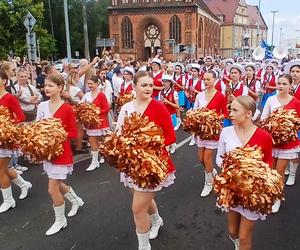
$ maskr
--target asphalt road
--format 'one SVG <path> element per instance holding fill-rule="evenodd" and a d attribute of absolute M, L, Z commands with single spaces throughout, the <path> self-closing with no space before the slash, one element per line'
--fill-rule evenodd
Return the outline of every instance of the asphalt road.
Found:
<path fill-rule="evenodd" d="M 13 187 L 14 195 L 17 202 L 16 208 L 0 215 L 0 249 L 5 250 L 25 249 L 30 250 L 62 250 L 66 249 L 83 250 L 87 249 L 120 250 L 137 250 L 137 242 L 131 209 L 131 196 L 128 190 L 120 184 L 118 171 L 104 163 L 101 168 L 89 173 L 85 171 L 91 161 L 82 156 L 81 161 L 75 164 L 73 175 L 69 178 L 68 182 L 84 200 L 85 204 L 74 218 L 68 219 L 68 227 L 56 235 L 52 236 L 44 236 L 44 234 L 54 221 L 54 216 L 50 199 L 47 193 L 47 177 L 40 166 L 33 166 L 22 176 L 32 182 L 33 186 L 27 199 L 21 201 L 17 199 L 19 192 L 18 188 Z M 212 195 L 206 198 L 200 198 L 200 193 L 204 183 L 204 173 L 197 161 L 197 150 L 196 146 L 191 147 L 186 144 L 177 150 L 173 157 L 177 170 L 175 184 L 157 193 L 157 199 L 161 216 L 164 218 L 164 225 L 157 239 L 151 241 L 153 250 L 226 250 L 234 249 L 232 244 L 227 235 L 226 226 L 226 218 L 215 205 L 216 197 Z M 263 250 L 285 250 L 300 249 L 300 204 L 299 199 L 300 175 L 296 186 L 287 188 L 286 200 L 283 204 L 278 214 L 268 216 L 267 220 L 258 222 L 254 233 L 254 249 Z M 189 136 L 182 131 L 177 132 L 179 142 Z M 67 204 L 67 213 L 71 204 Z"/>

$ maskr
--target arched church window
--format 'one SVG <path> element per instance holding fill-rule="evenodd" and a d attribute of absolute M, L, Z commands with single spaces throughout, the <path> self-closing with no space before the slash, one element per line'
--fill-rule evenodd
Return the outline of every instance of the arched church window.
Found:
<path fill-rule="evenodd" d="M 133 39 L 132 24 L 130 19 L 127 16 L 123 18 L 122 25 L 122 42 L 123 48 L 129 49 L 133 48 Z"/>
<path fill-rule="evenodd" d="M 174 15 L 171 19 L 169 25 L 170 37 L 171 39 L 175 39 L 176 43 L 179 44 L 181 43 L 181 22 L 178 16 Z"/>

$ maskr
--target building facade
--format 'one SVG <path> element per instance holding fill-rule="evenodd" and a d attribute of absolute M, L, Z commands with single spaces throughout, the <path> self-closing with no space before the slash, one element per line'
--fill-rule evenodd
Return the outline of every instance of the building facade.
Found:
<path fill-rule="evenodd" d="M 208 7 L 203 0 L 112 0 L 109 10 L 109 22 L 110 38 L 114 39 L 115 45 L 112 49 L 114 53 L 120 54 L 121 58 L 126 59 L 130 57 L 140 60 L 145 60 L 156 55 L 157 49 L 162 49 L 164 58 L 168 60 L 172 60 L 188 58 L 197 58 L 208 55 L 216 55 L 220 54 L 221 34 L 221 21 Z"/>
<path fill-rule="evenodd" d="M 221 55 L 228 57 L 240 56 L 245 57 L 250 56 L 255 48 L 260 45 L 261 40 L 266 40 L 267 36 L 268 28 L 257 6 L 253 6 L 246 4 L 245 0 L 204 0 L 207 5 L 214 14 L 222 20 L 221 31 L 221 43 L 220 47 Z"/>

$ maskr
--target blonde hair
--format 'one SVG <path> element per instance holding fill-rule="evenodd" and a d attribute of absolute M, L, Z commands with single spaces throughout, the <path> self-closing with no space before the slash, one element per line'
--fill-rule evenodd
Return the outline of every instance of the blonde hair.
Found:
<path fill-rule="evenodd" d="M 250 110 L 252 113 L 252 115 L 253 117 L 256 111 L 256 103 L 252 97 L 248 96 L 240 96 L 235 99 L 240 105 L 241 105 L 248 111 Z"/>
<path fill-rule="evenodd" d="M 67 77 L 66 84 L 66 90 L 69 91 L 70 87 L 71 86 L 75 86 L 76 84 L 76 82 L 77 72 L 75 72 L 71 71 L 68 75 Z"/>

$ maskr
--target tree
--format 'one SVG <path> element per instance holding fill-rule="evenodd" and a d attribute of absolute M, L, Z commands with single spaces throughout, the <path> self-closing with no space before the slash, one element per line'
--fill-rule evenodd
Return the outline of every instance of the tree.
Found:
<path fill-rule="evenodd" d="M 37 21 L 34 30 L 36 33 L 37 37 L 40 41 L 40 49 L 42 58 L 47 58 L 52 54 L 56 52 L 56 47 L 54 39 L 43 26 L 44 16 L 44 5 L 42 0 L 16 0 L 10 1 L 4 0 L 0 0 L 0 21 L 1 19 L 0 28 L 1 35 L 0 38 L 0 59 L 6 59 L 9 52 L 11 49 L 15 55 L 22 57 L 27 54 L 26 35 L 27 30 L 24 26 L 23 22 L 26 15 L 29 10 Z"/>
<path fill-rule="evenodd" d="M 95 54 L 96 42 L 96 38 L 101 32 L 102 36 L 108 37 L 108 13 L 107 8 L 109 5 L 110 0 L 87 0 L 87 19 L 89 38 L 89 42 L 91 55 Z M 51 25 L 49 6 L 49 1 L 50 1 L 53 24 L 54 36 L 57 41 L 58 51 L 60 57 L 66 57 L 66 47 L 65 26 L 64 19 L 63 0 L 44 0 L 45 10 L 45 26 L 50 33 L 51 29 Z M 75 51 L 79 51 L 81 56 L 84 57 L 84 41 L 83 32 L 82 9 L 81 0 L 68 0 L 68 9 L 70 34 L 71 52 L 74 57 Z"/>

